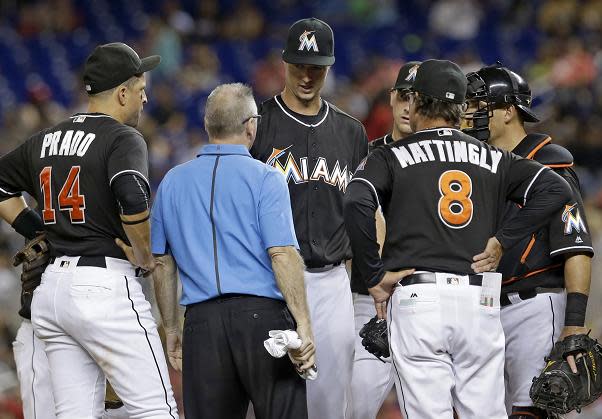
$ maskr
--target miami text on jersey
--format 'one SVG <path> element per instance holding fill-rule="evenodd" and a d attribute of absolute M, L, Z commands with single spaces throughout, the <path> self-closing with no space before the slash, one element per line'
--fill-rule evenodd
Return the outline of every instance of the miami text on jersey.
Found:
<path fill-rule="evenodd" d="M 285 177 L 288 183 L 292 179 L 295 184 L 305 183 L 309 181 L 319 181 L 321 180 L 330 185 L 337 186 L 340 190 L 344 192 L 351 178 L 352 174 L 345 165 L 343 169 L 337 159 L 331 172 L 329 169 L 326 158 L 322 157 L 318 157 L 310 174 L 307 157 L 301 157 L 298 165 L 294 156 L 291 152 L 285 153 L 291 146 L 282 149 L 274 148 L 266 163 L 279 170 Z M 286 154 L 286 159 L 278 160 Z"/>
<path fill-rule="evenodd" d="M 587 234 L 586 228 L 576 203 L 570 205 L 566 205 L 562 215 L 562 221 L 565 223 L 564 232 L 565 235 L 569 235 L 573 233 L 573 229 L 578 233 L 583 233 Z"/>
<path fill-rule="evenodd" d="M 445 162 L 467 162 L 481 167 L 496 174 L 502 156 L 502 152 L 462 141 L 424 140 L 418 142 L 392 147 L 392 150 L 403 168 L 420 163 L 436 161 Z"/>
<path fill-rule="evenodd" d="M 71 156 L 76 155 L 80 157 L 84 155 L 95 138 L 95 133 L 86 133 L 80 130 L 76 131 L 72 130 L 67 130 L 62 136 L 62 131 L 56 131 L 45 135 L 42 142 L 40 157 L 41 158 L 58 155 L 63 156 Z"/>

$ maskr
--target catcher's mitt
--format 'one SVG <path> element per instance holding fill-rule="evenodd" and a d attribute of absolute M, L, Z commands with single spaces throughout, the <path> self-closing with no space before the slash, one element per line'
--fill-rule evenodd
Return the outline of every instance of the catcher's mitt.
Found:
<path fill-rule="evenodd" d="M 375 316 L 363 326 L 358 335 L 362 338 L 362 344 L 367 351 L 375 356 L 380 360 L 384 362 L 382 358 L 386 358 L 390 356 L 388 340 L 387 323 L 385 319 L 379 319 Z"/>
<path fill-rule="evenodd" d="M 546 359 L 547 364 L 540 376 L 534 378 L 530 391 L 530 396 L 535 406 L 554 414 L 564 414 L 574 410 L 580 413 L 581 408 L 595 401 L 602 393 L 602 346 L 595 340 L 584 334 L 569 336 L 557 343 L 550 354 Z M 578 374 L 574 374 L 565 358 L 569 355 L 574 355 L 579 353 L 583 355 L 579 358 L 575 357 Z"/>
<path fill-rule="evenodd" d="M 23 293 L 31 293 L 40 284 L 42 275 L 50 260 L 50 249 L 45 233 L 41 233 L 33 239 L 26 243 L 24 247 L 16 253 L 13 259 L 13 266 L 17 266 L 23 264 L 21 277 Z"/>

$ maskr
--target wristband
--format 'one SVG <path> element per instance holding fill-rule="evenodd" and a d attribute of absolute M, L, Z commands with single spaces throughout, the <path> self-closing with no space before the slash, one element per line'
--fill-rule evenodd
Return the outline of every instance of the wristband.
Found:
<path fill-rule="evenodd" d="M 29 240 L 33 239 L 37 236 L 37 232 L 44 230 L 44 225 L 39 215 L 34 211 L 28 207 L 21 211 L 11 224 L 15 231 L 23 236 Z"/>
<path fill-rule="evenodd" d="M 583 327 L 585 323 L 586 312 L 588 299 L 587 295 L 580 293 L 573 292 L 567 294 L 567 300 L 565 314 L 565 326 L 574 326 Z"/>
<path fill-rule="evenodd" d="M 150 214 L 145 217 L 139 220 L 131 221 L 127 221 L 121 220 L 122 224 L 127 225 L 134 225 L 139 224 L 146 221 L 150 218 Z"/>

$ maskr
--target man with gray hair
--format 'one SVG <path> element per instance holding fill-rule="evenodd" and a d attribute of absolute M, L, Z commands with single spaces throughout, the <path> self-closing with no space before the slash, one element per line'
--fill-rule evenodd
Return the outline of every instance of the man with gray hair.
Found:
<path fill-rule="evenodd" d="M 168 356 L 174 368 L 183 370 L 184 404 L 187 417 L 236 419 L 245 417 L 250 399 L 258 418 L 307 418 L 306 385 L 299 375 L 314 365 L 314 348 L 303 277 L 304 264 L 299 254 L 286 182 L 278 171 L 252 158 L 248 151 L 254 141 L 260 117 L 250 88 L 240 83 L 220 85 L 208 96 L 204 120 L 210 143 L 202 148 L 196 159 L 171 169 L 161 182 L 152 212 L 152 251 L 157 257 L 156 279 L 158 303 L 166 325 Z M 295 329 L 302 342 L 301 347 L 289 353 L 296 367 L 286 358 L 272 358 L 262 346 L 270 330 Z M 176 268 L 182 282 L 181 304 L 186 306 L 183 347 L 180 342 L 176 302 Z"/>

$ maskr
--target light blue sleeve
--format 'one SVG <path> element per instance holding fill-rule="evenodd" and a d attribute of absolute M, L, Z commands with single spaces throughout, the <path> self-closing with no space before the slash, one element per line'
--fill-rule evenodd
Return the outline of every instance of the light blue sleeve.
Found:
<path fill-rule="evenodd" d="M 156 194 L 151 213 L 151 252 L 154 254 L 160 255 L 168 253 L 169 248 L 164 223 L 163 198 L 164 198 L 163 187 L 165 178 L 161 183 Z"/>
<path fill-rule="evenodd" d="M 261 237 L 266 248 L 281 246 L 294 246 L 298 249 L 299 248 L 295 234 L 289 192 L 284 176 L 280 173 L 270 167 L 264 179 L 260 194 L 259 205 L 259 224 Z"/>

